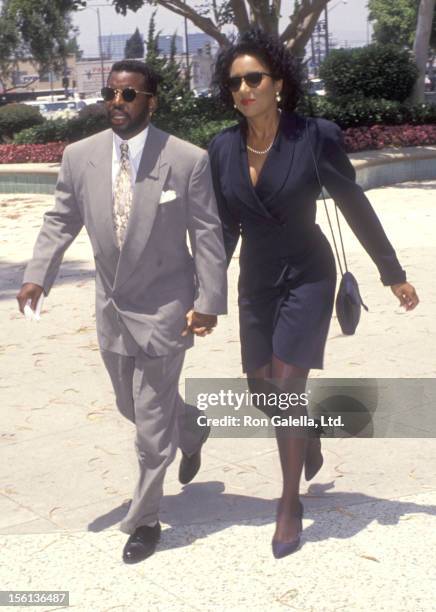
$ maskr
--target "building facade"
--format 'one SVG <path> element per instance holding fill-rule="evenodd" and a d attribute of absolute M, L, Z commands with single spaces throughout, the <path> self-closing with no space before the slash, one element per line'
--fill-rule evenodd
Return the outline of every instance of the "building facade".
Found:
<path fill-rule="evenodd" d="M 111 34 L 99 37 L 99 46 L 101 42 L 101 47 L 103 59 L 117 61 L 123 59 L 126 44 L 132 34 Z M 217 52 L 218 46 L 215 40 L 209 36 L 203 33 L 188 34 L 188 45 L 189 53 L 195 55 L 200 51 L 205 52 L 209 52 L 213 55 Z M 172 35 L 160 35 L 158 38 L 158 47 L 162 55 L 169 55 L 171 50 Z M 185 38 L 176 34 L 176 54 L 186 53 L 185 42 Z M 144 35 L 141 35 L 144 43 Z"/>
<path fill-rule="evenodd" d="M 76 61 L 75 55 L 71 55 L 67 57 L 64 68 L 58 72 L 40 70 L 38 63 L 30 59 L 20 60 L 8 76 L 0 80 L 0 94 L 4 95 L 6 91 L 8 98 L 21 100 L 36 98 L 37 96 L 58 95 L 74 89 L 77 84 Z"/>

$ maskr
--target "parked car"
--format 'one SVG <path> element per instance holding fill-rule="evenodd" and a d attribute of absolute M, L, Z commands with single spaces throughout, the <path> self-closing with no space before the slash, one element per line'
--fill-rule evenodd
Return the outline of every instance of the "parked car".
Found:
<path fill-rule="evenodd" d="M 435 86 L 435 78 L 431 79 L 429 75 L 427 73 L 425 76 L 425 82 L 424 87 L 426 92 L 430 92 L 434 90 Z"/>
<path fill-rule="evenodd" d="M 93 104 L 104 104 L 104 101 L 102 97 L 100 96 L 97 97 L 89 97 L 81 99 L 80 102 L 86 103 L 84 104 L 87 106 Z"/>
<path fill-rule="evenodd" d="M 309 79 L 309 86 L 308 91 L 310 95 L 318 95 L 323 96 L 326 94 L 325 89 L 325 85 L 323 80 L 319 78 L 311 78 L 313 79 Z"/>
<path fill-rule="evenodd" d="M 54 118 L 65 115 L 69 117 L 77 116 L 79 111 L 87 105 L 83 100 L 56 100 L 52 101 L 46 100 L 35 100 L 24 102 L 25 104 L 38 107 L 44 118 Z"/>

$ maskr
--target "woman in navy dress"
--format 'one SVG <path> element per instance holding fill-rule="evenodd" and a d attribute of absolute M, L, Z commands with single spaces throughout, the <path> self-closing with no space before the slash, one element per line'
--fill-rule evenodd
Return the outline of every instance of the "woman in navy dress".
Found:
<path fill-rule="evenodd" d="M 329 243 L 315 222 L 316 199 L 320 191 L 313 156 L 317 159 L 321 181 L 335 200 L 350 226 L 378 268 L 382 283 L 390 287 L 407 311 L 412 309 L 419 303 L 415 290 L 406 280 L 406 275 L 371 205 L 362 190 L 355 182 L 355 171 L 344 151 L 339 126 L 323 119 L 306 118 L 293 112 L 301 93 L 301 80 L 298 64 L 279 41 L 256 28 L 241 35 L 236 43 L 220 52 L 215 65 L 214 83 L 223 102 L 240 112 L 240 123 L 223 131 L 212 140 L 209 150 L 215 191 L 221 218 L 228 263 L 241 236 L 242 240 L 240 255 L 240 274 L 238 283 L 242 364 L 252 390 L 259 390 L 261 382 L 273 381 L 276 389 L 301 393 L 304 389 L 310 368 L 323 368 L 323 355 L 334 302 L 336 273 L 334 257 Z M 303 465 L 307 481 L 319 471 L 323 461 L 318 436 L 309 434 L 302 437 L 276 435 L 283 476 L 283 492 L 277 508 L 276 527 L 272 543 L 274 556 L 283 557 L 298 548 L 302 527 L 303 508 L 299 498 L 299 485 Z M 300 416 L 306 410 L 300 406 Z"/>

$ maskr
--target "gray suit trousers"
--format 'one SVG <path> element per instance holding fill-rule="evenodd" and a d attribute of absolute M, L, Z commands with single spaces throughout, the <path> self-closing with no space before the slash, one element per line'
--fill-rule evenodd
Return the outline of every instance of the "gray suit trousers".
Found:
<path fill-rule="evenodd" d="M 127 515 L 120 524 L 120 530 L 131 535 L 138 526 L 154 523 L 158 518 L 159 505 L 163 494 L 163 482 L 167 466 L 173 461 L 178 446 L 188 455 L 198 451 L 206 434 L 206 429 L 196 424 L 197 409 L 184 403 L 178 391 L 178 384 L 185 354 L 184 350 L 160 357 L 151 357 L 140 350 L 135 356 L 127 356 L 103 350 L 101 354 L 112 382 L 118 408 L 123 415 L 136 425 L 136 438 L 135 443 L 139 466 L 139 477 Z"/>

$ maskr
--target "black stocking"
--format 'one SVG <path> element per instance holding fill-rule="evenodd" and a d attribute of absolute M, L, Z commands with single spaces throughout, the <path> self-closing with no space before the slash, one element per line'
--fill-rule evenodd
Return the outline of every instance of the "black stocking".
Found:
<path fill-rule="evenodd" d="M 299 490 L 301 474 L 307 452 L 311 447 L 304 428 L 296 428 L 279 427 L 275 429 L 281 465 L 283 480 L 283 486 L 282 495 L 278 505 L 276 531 L 273 539 L 280 541 L 290 541 L 297 536 L 301 526 L 299 515 Z M 271 363 L 247 374 L 251 393 L 263 391 L 267 393 L 274 389 L 274 393 L 295 393 L 299 394 L 304 393 L 309 370 L 285 363 L 273 355 Z M 285 412 L 275 408 L 274 414 L 278 414 L 282 417 L 289 416 L 297 417 L 307 415 L 306 409 L 300 404 Z M 271 411 L 264 407 L 257 406 L 271 417 Z"/>

